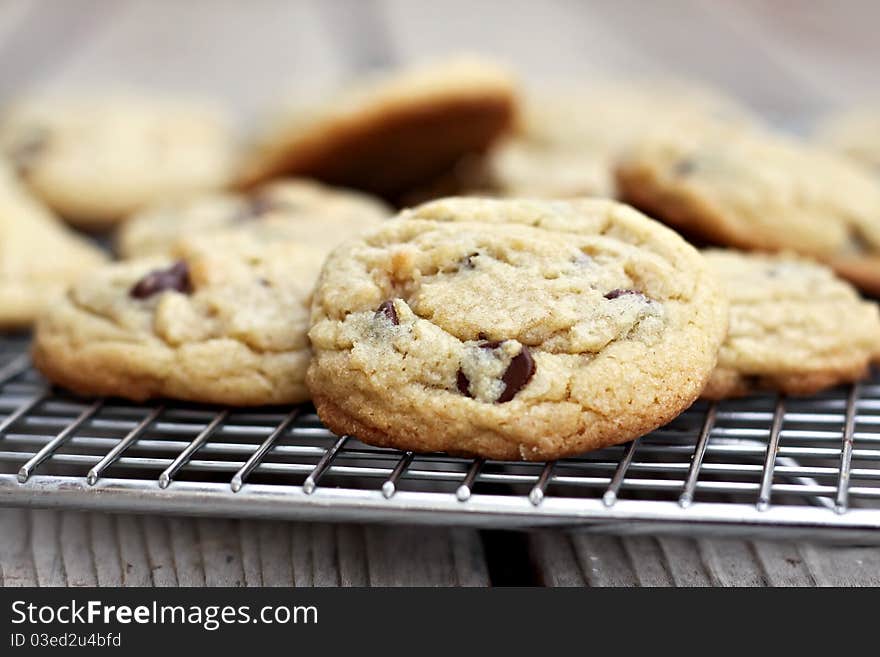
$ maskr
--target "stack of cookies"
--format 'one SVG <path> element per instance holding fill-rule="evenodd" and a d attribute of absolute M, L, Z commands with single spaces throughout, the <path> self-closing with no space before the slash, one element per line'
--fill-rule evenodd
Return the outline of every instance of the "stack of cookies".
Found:
<path fill-rule="evenodd" d="M 876 116 L 866 112 L 831 120 L 818 129 L 813 143 L 777 134 L 725 95 L 675 82 L 597 84 L 588 89 L 523 92 L 505 68 L 478 58 L 463 57 L 367 79 L 313 103 L 278 108 L 246 139 L 239 139 L 221 110 L 199 103 L 130 97 L 20 101 L 4 110 L 0 122 L 0 327 L 34 327 L 33 361 L 51 381 L 82 395 L 175 399 L 239 406 L 295 404 L 311 400 L 328 428 L 379 446 L 516 460 L 553 459 L 628 441 L 668 422 L 699 398 L 720 399 L 767 390 L 801 395 L 862 378 L 880 354 L 880 312 L 857 291 L 880 295 L 880 151 L 858 135 Z M 118 263 L 61 221 L 85 231 L 112 229 Z"/>

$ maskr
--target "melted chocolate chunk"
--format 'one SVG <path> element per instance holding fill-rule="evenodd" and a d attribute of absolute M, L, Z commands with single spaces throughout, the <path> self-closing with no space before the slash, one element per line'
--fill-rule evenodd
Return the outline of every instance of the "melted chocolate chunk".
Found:
<path fill-rule="evenodd" d="M 533 359 L 527 346 L 523 345 L 520 353 L 512 359 L 501 379 L 506 386 L 495 403 L 504 403 L 512 400 L 515 396 L 530 380 L 535 373 L 536 367 Z M 456 377 L 457 388 L 461 394 L 472 397 L 469 389 L 470 381 L 460 368 Z M 503 341 L 494 341 L 479 346 L 485 349 L 494 349 L 501 345 Z"/>
<path fill-rule="evenodd" d="M 691 174 L 695 171 L 697 167 L 695 161 L 690 159 L 683 159 L 678 162 L 675 166 L 674 170 L 676 175 L 683 176 L 687 176 Z"/>
<path fill-rule="evenodd" d="M 642 293 L 636 290 L 628 289 L 614 289 L 604 295 L 604 298 L 611 300 L 619 297 L 625 295 L 637 295 L 643 297 L 645 296 Z"/>
<path fill-rule="evenodd" d="M 376 317 L 383 315 L 394 325 L 399 325 L 399 319 L 393 303 L 391 300 L 387 300 L 380 305 L 375 312 Z"/>
<path fill-rule="evenodd" d="M 456 382 L 457 387 L 460 393 L 466 396 L 471 397 L 469 390 L 470 381 L 460 368 L 457 373 Z"/>
<path fill-rule="evenodd" d="M 166 269 L 154 270 L 146 275 L 131 288 L 130 296 L 137 299 L 145 299 L 163 291 L 174 290 L 186 294 L 192 293 L 192 285 L 190 280 L 188 266 L 185 261 L 179 261 Z"/>
<path fill-rule="evenodd" d="M 517 393 L 527 384 L 535 373 L 536 367 L 533 359 L 528 348 L 524 344 L 521 351 L 518 355 L 511 360 L 510 364 L 502 377 L 502 381 L 505 385 L 505 388 L 496 403 L 504 403 L 512 400 Z"/>

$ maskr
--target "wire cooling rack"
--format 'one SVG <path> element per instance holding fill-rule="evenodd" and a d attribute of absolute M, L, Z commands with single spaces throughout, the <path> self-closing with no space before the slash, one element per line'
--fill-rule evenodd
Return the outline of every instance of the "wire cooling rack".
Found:
<path fill-rule="evenodd" d="M 409 522 L 519 528 L 553 525 L 627 533 L 666 531 L 804 535 L 880 543 L 880 378 L 808 398 L 756 397 L 713 404 L 700 402 L 667 426 L 628 444 L 550 463 L 527 463 L 461 459 L 440 454 L 419 455 L 366 446 L 353 438 L 335 436 L 323 427 L 310 406 L 245 410 L 170 402 L 144 405 L 109 399 L 77 399 L 51 387 L 29 366 L 26 336 L 0 337 L 0 504 L 122 511 L 325 520 Z"/>

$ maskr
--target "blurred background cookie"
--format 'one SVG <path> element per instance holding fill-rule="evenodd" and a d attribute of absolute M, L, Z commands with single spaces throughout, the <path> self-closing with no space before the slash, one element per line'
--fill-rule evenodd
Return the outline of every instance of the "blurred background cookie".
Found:
<path fill-rule="evenodd" d="M 163 198 L 223 187 L 229 182 L 234 145 L 231 127 L 222 111 L 206 104 L 168 99 L 146 94 L 78 94 L 74 96 L 38 97 L 19 100 L 6 107 L 0 115 L 0 147 L 32 191 L 73 225 L 89 230 L 100 230 L 113 225 L 130 213 Z"/>
<path fill-rule="evenodd" d="M 365 190 L 392 199 L 449 171 L 463 156 L 484 151 L 511 126 L 515 111 L 515 87 L 511 75 L 496 63 L 473 57 L 458 57 L 387 74 L 370 75 L 320 100 L 275 111 L 275 117 L 262 121 L 238 171 L 238 185 L 246 188 L 282 175 L 307 176 L 329 183 Z"/>
<path fill-rule="evenodd" d="M 24 328 L 31 324 L 43 309 L 72 282 L 85 272 L 99 265 L 106 259 L 101 250 L 65 227 L 55 216 L 26 190 L 17 179 L 10 166 L 0 159 L 0 328 Z"/>

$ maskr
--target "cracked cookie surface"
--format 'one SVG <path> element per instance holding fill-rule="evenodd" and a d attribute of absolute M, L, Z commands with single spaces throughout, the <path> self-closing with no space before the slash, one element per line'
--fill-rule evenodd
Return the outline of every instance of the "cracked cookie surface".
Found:
<path fill-rule="evenodd" d="M 243 406 L 301 402 L 309 397 L 303 381 L 310 356 L 308 340 L 309 297 L 327 250 L 298 242 L 298 229 L 284 219 L 270 218 L 241 227 L 179 241 L 168 256 L 115 263 L 95 271 L 77 285 L 38 321 L 33 350 L 34 363 L 51 380 L 81 394 L 118 396 L 136 400 L 160 397 Z"/>
<path fill-rule="evenodd" d="M 757 390 L 767 389 L 792 394 L 811 394 L 829 386 L 860 379 L 866 375 L 870 362 L 880 354 L 880 317 L 876 303 L 862 300 L 852 286 L 837 277 L 825 266 L 793 256 L 751 255 L 732 251 L 708 250 L 704 256 L 722 284 L 730 300 L 729 331 L 719 353 L 718 364 L 702 396 L 715 399 L 744 395 Z"/>
<path fill-rule="evenodd" d="M 102 264 L 106 259 L 100 249 L 71 231 L 23 187 L 5 162 L 0 162 L 0 328 L 20 328 L 30 325 L 42 309 L 80 275 Z"/>
<path fill-rule="evenodd" d="M 0 118 L 0 148 L 15 164 L 22 178 L 35 194 L 72 224 L 90 230 L 101 230 L 116 224 L 125 216 L 152 202 L 168 197 L 223 187 L 229 182 L 232 170 L 233 136 L 224 114 L 209 104 L 153 98 L 118 95 L 59 98 L 29 98 L 11 104 Z"/>
<path fill-rule="evenodd" d="M 364 194 L 325 186 L 312 181 L 289 179 L 266 184 L 249 194 L 215 193 L 158 205 L 135 215 L 120 228 L 117 237 L 117 248 L 122 258 L 128 258 L 167 254 L 181 237 L 198 235 L 270 219 L 289 221 L 296 232 L 298 242 L 328 252 L 346 236 L 355 234 L 365 227 L 391 215 L 391 210 L 383 202 Z"/>
<path fill-rule="evenodd" d="M 714 244 L 752 250 L 775 251 L 791 250 L 825 262 L 865 291 L 880 293 L 880 185 L 862 168 L 844 158 L 785 137 L 761 131 L 721 125 L 708 125 L 686 131 L 661 130 L 644 139 L 618 164 L 616 180 L 622 198 L 644 212 L 679 229 Z"/>
<path fill-rule="evenodd" d="M 702 257 L 676 234 L 628 207 L 608 201 L 508 201 L 461 198 L 432 202 L 409 211 L 335 250 L 325 264 L 315 292 L 310 335 L 315 355 L 306 378 L 320 417 L 333 431 L 352 434 L 369 443 L 419 451 L 441 451 L 506 459 L 544 460 L 630 440 L 670 420 L 695 400 L 713 368 L 726 325 L 726 303 Z"/>

